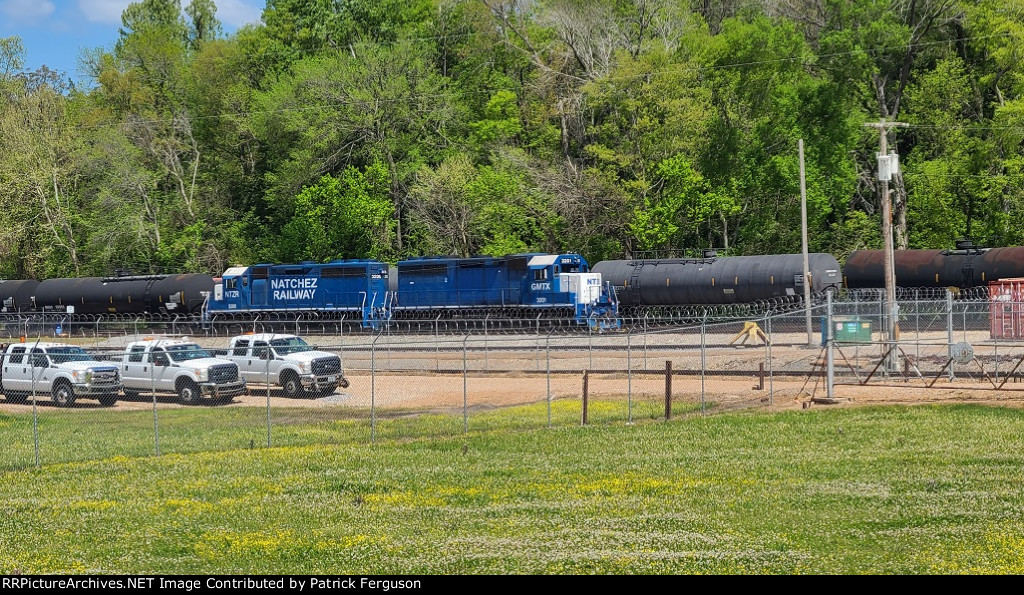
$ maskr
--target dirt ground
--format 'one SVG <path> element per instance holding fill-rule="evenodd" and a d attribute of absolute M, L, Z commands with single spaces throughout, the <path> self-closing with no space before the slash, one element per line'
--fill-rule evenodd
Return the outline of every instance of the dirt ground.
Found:
<path fill-rule="evenodd" d="M 468 373 L 464 386 L 462 374 L 378 375 L 372 382 L 368 375 L 350 375 L 351 386 L 328 397 L 289 399 L 272 389 L 270 393 L 270 407 L 308 408 L 312 417 L 319 410 L 338 408 L 376 408 L 410 411 L 439 411 L 462 408 L 464 396 L 466 405 L 474 409 L 500 407 L 546 401 L 548 393 L 548 378 L 543 374 L 484 375 Z M 757 378 L 710 376 L 705 378 L 703 396 L 715 411 L 754 407 L 766 410 L 782 410 L 891 404 L 966 403 L 1024 407 L 1024 385 L 1007 384 L 1005 390 L 993 390 L 991 385 L 951 383 L 941 380 L 929 389 L 920 381 L 902 386 L 837 384 L 834 388 L 834 402 L 828 402 L 823 382 L 805 378 L 766 379 L 759 390 Z M 597 401 L 610 399 L 663 402 L 665 387 L 664 373 L 634 373 L 630 379 L 624 374 L 593 374 L 588 379 L 589 397 Z M 553 374 L 550 380 L 551 399 L 582 399 L 583 374 Z M 675 403 L 700 403 L 702 395 L 700 378 L 673 376 L 672 396 Z M 252 385 L 247 396 L 236 397 L 231 403 L 210 404 L 214 407 L 267 407 L 266 387 Z M 154 406 L 152 397 L 144 396 L 121 400 L 112 408 L 116 410 L 150 410 Z M 31 403 L 15 404 L 0 400 L 0 412 L 23 413 L 31 410 Z M 173 395 L 159 395 L 156 402 L 160 409 L 182 407 Z M 95 400 L 79 399 L 77 409 L 101 409 Z M 56 409 L 47 396 L 38 396 L 37 406 L 51 410 Z"/>
<path fill-rule="evenodd" d="M 845 348 L 837 360 L 837 383 L 830 403 L 820 374 L 823 352 L 818 346 L 782 346 L 774 348 L 769 360 L 765 346 L 707 348 L 703 354 L 691 345 L 645 348 L 634 342 L 626 349 L 596 349 L 526 350 L 477 349 L 466 354 L 431 347 L 374 351 L 373 355 L 354 346 L 331 349 L 341 354 L 351 386 L 327 397 L 288 399 L 273 389 L 270 394 L 270 407 L 305 408 L 315 417 L 317 410 L 372 407 L 406 411 L 440 411 L 468 407 L 476 409 L 540 402 L 548 399 L 582 399 L 583 370 L 593 370 L 588 379 L 589 398 L 664 402 L 666 361 L 673 362 L 672 396 L 675 403 L 700 403 L 702 398 L 718 411 L 752 407 L 768 410 L 781 410 L 890 404 L 969 403 L 1024 407 L 1024 382 L 1007 382 L 997 391 L 992 381 L 1009 373 L 1015 358 L 1024 359 L 1024 349 L 1002 346 L 1003 368 L 983 370 L 986 365 L 958 366 L 955 382 L 937 373 L 944 356 L 932 355 L 932 368 L 919 375 L 894 376 L 886 379 L 877 376 L 867 385 L 858 385 L 879 361 L 877 348 Z M 251 384 L 249 394 L 213 407 L 267 407 L 267 388 Z M 153 408 L 152 396 L 120 400 L 114 410 L 144 410 Z M 0 398 L 0 411 L 14 413 L 31 411 L 31 402 L 17 405 Z M 162 409 L 182 407 L 173 395 L 157 396 L 157 406 Z M 917 356 L 945 353 L 945 343 L 938 347 L 917 347 Z M 80 399 L 78 409 L 100 409 L 96 400 Z M 37 399 L 38 407 L 54 410 L 47 394 Z M 759 379 L 756 370 L 764 364 L 766 375 Z M 980 354 L 982 339 L 976 342 Z"/>

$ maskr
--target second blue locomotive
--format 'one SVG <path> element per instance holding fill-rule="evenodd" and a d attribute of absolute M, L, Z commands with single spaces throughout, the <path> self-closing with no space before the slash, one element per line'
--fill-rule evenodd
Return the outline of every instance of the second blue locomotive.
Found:
<path fill-rule="evenodd" d="M 602 284 L 600 274 L 590 272 L 588 262 L 578 254 L 543 254 L 532 253 L 493 257 L 458 258 L 452 257 L 427 257 L 400 261 L 393 271 L 386 263 L 370 260 L 338 260 L 327 263 L 265 264 L 228 269 L 217 284 L 206 308 L 207 314 L 317 311 L 352 313 L 365 326 L 375 327 L 383 321 L 397 319 L 447 317 L 511 318 L 544 317 L 571 319 L 580 324 L 607 326 L 617 320 L 617 304 L 608 287 Z"/>

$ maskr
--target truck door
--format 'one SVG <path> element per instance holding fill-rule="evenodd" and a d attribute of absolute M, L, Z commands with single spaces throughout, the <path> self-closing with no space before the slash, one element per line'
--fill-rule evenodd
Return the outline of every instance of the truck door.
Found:
<path fill-rule="evenodd" d="M 25 347 L 17 346 L 11 348 L 3 364 L 3 389 L 10 391 L 17 391 L 22 392 L 30 390 L 27 380 L 29 377 L 29 368 L 25 360 L 27 356 Z"/>
<path fill-rule="evenodd" d="M 251 357 L 249 353 L 249 339 L 236 339 L 229 354 L 228 359 L 235 362 L 238 366 L 241 377 L 247 381 L 251 380 Z"/>
<path fill-rule="evenodd" d="M 268 382 L 268 369 L 269 371 L 269 384 L 275 383 L 276 377 L 276 371 L 272 365 L 270 365 L 271 353 L 267 341 L 254 341 L 249 357 L 247 359 L 247 368 L 251 371 L 250 374 L 253 382 L 257 382 L 263 384 Z M 249 377 L 245 378 L 248 382 Z"/>
<path fill-rule="evenodd" d="M 172 363 L 168 353 L 161 347 L 150 350 L 151 360 L 150 372 L 152 375 L 156 390 L 174 390 L 174 371 L 171 365 Z"/>
<path fill-rule="evenodd" d="M 140 388 L 145 388 L 149 385 L 144 386 L 142 380 L 144 376 L 148 376 L 148 369 L 144 375 L 144 370 L 147 366 L 144 362 L 144 358 L 146 347 L 141 345 L 131 347 L 126 357 L 123 368 L 123 380 L 129 387 Z"/>
<path fill-rule="evenodd" d="M 32 349 L 30 360 L 31 364 L 29 383 L 35 385 L 29 387 L 30 390 L 34 389 L 37 394 L 44 393 L 48 393 L 50 389 L 49 383 L 52 382 L 53 375 L 50 371 L 50 364 L 44 349 L 36 347 Z"/>

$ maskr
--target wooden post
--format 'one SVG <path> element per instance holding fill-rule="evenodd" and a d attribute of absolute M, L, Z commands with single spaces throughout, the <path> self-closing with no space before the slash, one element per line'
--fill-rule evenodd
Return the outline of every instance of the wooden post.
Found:
<path fill-rule="evenodd" d="M 759 364 L 758 381 L 758 385 L 753 389 L 758 390 L 764 390 L 764 381 L 765 375 L 764 364 L 763 362 Z"/>
<path fill-rule="evenodd" d="M 585 370 L 583 376 L 582 403 L 582 425 L 587 425 L 588 421 L 588 398 L 589 370 Z"/>
<path fill-rule="evenodd" d="M 665 365 L 665 419 L 668 420 L 671 418 L 671 405 L 672 383 L 672 363 L 670 360 L 666 360 Z"/>

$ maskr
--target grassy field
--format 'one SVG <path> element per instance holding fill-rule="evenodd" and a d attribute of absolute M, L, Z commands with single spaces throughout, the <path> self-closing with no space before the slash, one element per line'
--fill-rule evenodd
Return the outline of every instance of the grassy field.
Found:
<path fill-rule="evenodd" d="M 331 444 L 142 456 L 55 464 L 0 474 L 0 573 L 86 572 L 97 573 L 1024 573 L 1024 413 L 1020 409 L 952 406 L 821 409 L 775 413 L 754 411 L 626 425 L 619 423 L 524 429 L 518 419 L 544 420 L 544 404 L 476 414 L 477 430 L 459 436 L 461 417 L 423 416 L 400 421 L 403 432 L 382 435 L 375 446 L 353 440 Z M 23 416 L 0 417 L 0 440 L 24 435 Z M 182 410 L 194 427 L 223 410 Z M 296 421 L 291 432 L 321 431 Z M 452 427 L 449 436 L 436 432 L 441 423 Z M 111 425 L 109 440 L 116 444 L 118 431 Z"/>
<path fill-rule="evenodd" d="M 136 457 L 156 454 L 158 446 L 160 454 L 259 448 L 267 445 L 267 409 L 261 406 L 160 408 L 155 421 L 152 410 L 65 409 L 48 406 L 38 408 L 38 428 L 34 433 L 30 405 L 23 405 L 17 413 L 0 413 L 0 472 L 21 469 L 35 465 L 35 432 L 39 437 L 39 456 L 41 464 L 96 460 L 118 456 Z M 370 408 L 338 407 L 320 409 L 296 407 L 273 407 L 271 413 L 271 445 L 276 446 L 367 444 L 373 439 L 392 440 L 461 436 L 467 427 L 471 433 L 545 428 L 548 424 L 548 412 L 545 402 L 528 407 L 502 408 L 471 408 L 465 421 L 461 409 L 441 413 L 399 408 L 378 409 L 372 422 Z M 633 400 L 631 413 L 623 400 L 617 397 L 594 398 L 588 408 L 590 423 L 599 424 L 658 419 L 664 416 L 664 405 L 661 396 L 644 395 Z M 552 402 L 550 422 L 552 426 L 572 426 L 581 424 L 582 406 L 579 399 L 557 399 Z M 699 405 L 691 402 L 673 403 L 673 415 L 685 415 L 699 410 Z"/>

